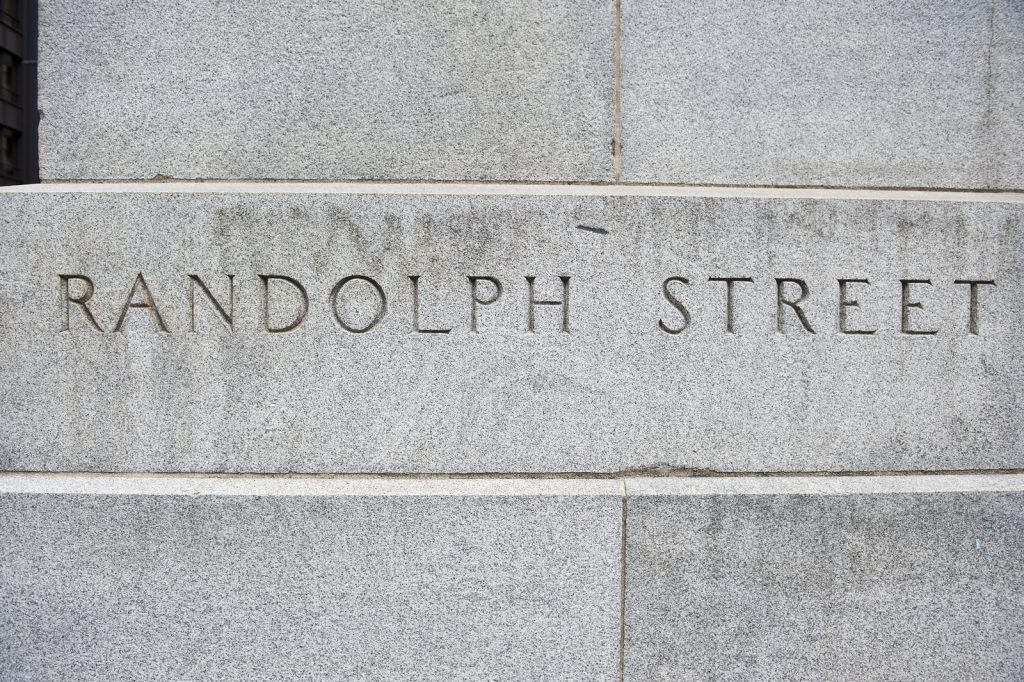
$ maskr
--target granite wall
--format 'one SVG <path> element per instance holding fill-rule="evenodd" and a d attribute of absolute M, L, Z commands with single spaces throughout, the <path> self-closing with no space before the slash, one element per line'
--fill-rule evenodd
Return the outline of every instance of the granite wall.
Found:
<path fill-rule="evenodd" d="M 1016 0 L 830 0 L 759 4 L 686 0 L 262 2 L 256 0 L 46 0 L 40 4 L 40 185 L 0 189 L 0 678 L 14 680 L 631 680 L 1016 680 L 1024 677 L 1024 99 L 1024 7 Z"/>

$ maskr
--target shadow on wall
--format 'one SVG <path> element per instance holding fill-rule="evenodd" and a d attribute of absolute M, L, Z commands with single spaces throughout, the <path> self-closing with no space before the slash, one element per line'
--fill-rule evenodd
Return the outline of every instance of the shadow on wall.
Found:
<path fill-rule="evenodd" d="M 38 122 L 37 99 L 37 46 L 38 0 L 0 0 L 0 185 L 38 183 L 38 153 L 37 136 Z"/>

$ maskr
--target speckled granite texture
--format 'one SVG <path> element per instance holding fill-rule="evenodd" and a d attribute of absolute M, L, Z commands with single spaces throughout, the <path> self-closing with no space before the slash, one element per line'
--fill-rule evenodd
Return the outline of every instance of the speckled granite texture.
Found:
<path fill-rule="evenodd" d="M 40 172 L 43 179 L 147 179 L 159 176 L 179 178 L 611 180 L 613 127 L 615 0 L 509 0 L 483 3 L 446 0 L 383 2 L 266 2 L 262 0 L 189 0 L 172 3 L 112 0 L 47 0 L 40 4 Z"/>
<path fill-rule="evenodd" d="M 438 481 L 377 481 L 100 478 L 64 477 L 26 480 L 0 476 L 0 676 L 5 680 L 352 680 L 391 682 L 395 680 L 619 680 L 621 486 L 618 482 Z"/>
<path fill-rule="evenodd" d="M 625 680 L 632 682 L 663 680 L 1020 680 L 1024 672 L 1024 476 L 859 477 L 628 481 Z"/>
<path fill-rule="evenodd" d="M 634 182 L 759 185 L 815 185 L 857 187 L 1024 188 L 1024 4 L 1016 0 L 799 0 L 773 4 L 739 3 L 728 0 L 622 0 L 622 78 L 623 180 Z"/>

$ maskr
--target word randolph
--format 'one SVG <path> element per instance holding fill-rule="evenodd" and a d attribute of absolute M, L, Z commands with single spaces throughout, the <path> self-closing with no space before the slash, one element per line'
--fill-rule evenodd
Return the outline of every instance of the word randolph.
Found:
<path fill-rule="evenodd" d="M 339 327 L 348 333 L 363 334 L 377 327 L 388 313 L 388 296 L 380 283 L 372 277 L 355 274 L 337 280 L 328 297 L 329 307 Z M 270 333 L 286 333 L 298 329 L 309 315 L 310 296 L 305 286 L 296 279 L 283 275 L 261 274 L 262 292 L 263 330 Z M 798 278 L 773 278 L 777 332 L 785 334 L 790 327 L 812 334 L 817 333 L 803 307 L 812 293 L 806 280 Z M 73 307 L 78 309 L 87 324 L 97 331 L 104 332 L 92 310 L 96 288 L 91 278 L 78 274 L 60 274 L 59 278 L 61 321 L 60 332 L 71 332 Z M 227 294 L 221 298 L 214 295 L 207 284 L 198 275 L 187 275 L 189 331 L 196 332 L 196 305 L 199 300 L 205 301 L 229 331 L 235 330 L 236 276 L 225 274 Z M 143 273 L 138 273 L 125 298 L 112 332 L 123 332 L 133 310 L 145 310 L 158 332 L 171 332 Z M 686 277 L 673 276 L 663 280 L 660 292 L 675 314 L 657 321 L 657 328 L 668 335 L 679 335 L 691 327 L 692 316 L 682 297 L 691 281 Z M 526 276 L 525 332 L 536 333 L 536 311 L 539 306 L 560 308 L 560 332 L 570 333 L 570 276 L 556 276 L 562 285 L 559 299 L 538 299 L 534 276 Z M 932 279 L 899 279 L 900 306 L 899 333 L 911 335 L 934 335 L 940 330 L 920 328 L 915 324 L 913 313 L 925 307 L 917 297 L 924 287 L 934 286 Z M 496 304 L 503 297 L 504 287 L 499 278 L 487 276 L 466 276 L 469 331 L 476 334 L 480 307 Z M 836 279 L 835 300 L 838 334 L 869 335 L 878 332 L 876 328 L 853 327 L 849 319 L 850 309 L 860 307 L 854 288 L 872 284 L 865 278 Z M 979 335 L 981 287 L 997 285 L 994 280 L 954 279 L 951 284 L 966 287 L 966 332 Z M 725 333 L 736 333 L 735 291 L 739 284 L 755 284 L 752 277 L 709 277 L 707 282 L 724 283 Z M 339 304 L 351 290 L 358 287 L 372 296 L 374 311 L 370 319 L 359 322 L 347 318 Z M 411 333 L 448 334 L 452 328 L 424 328 L 421 324 L 420 275 L 408 275 L 412 301 Z M 283 324 L 274 313 L 274 290 L 288 291 L 296 310 Z M 800 324 L 785 325 L 787 317 Z"/>

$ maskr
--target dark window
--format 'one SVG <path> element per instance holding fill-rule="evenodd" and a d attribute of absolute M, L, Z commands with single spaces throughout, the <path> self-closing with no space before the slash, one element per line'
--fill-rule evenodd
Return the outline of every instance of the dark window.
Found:
<path fill-rule="evenodd" d="M 14 57 L 6 53 L 0 52 L 0 99 L 13 103 L 17 103 L 18 86 L 17 69 Z"/>
<path fill-rule="evenodd" d="M 37 126 L 38 122 L 36 75 L 38 0 L 0 0 L 0 186 L 15 183 L 38 182 Z"/>
<path fill-rule="evenodd" d="M 0 128 L 0 178 L 9 179 L 14 179 L 17 177 L 18 165 L 18 132 L 7 128 Z"/>
<path fill-rule="evenodd" d="M 0 20 L 16 28 L 18 27 L 18 0 L 0 0 Z"/>

